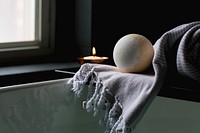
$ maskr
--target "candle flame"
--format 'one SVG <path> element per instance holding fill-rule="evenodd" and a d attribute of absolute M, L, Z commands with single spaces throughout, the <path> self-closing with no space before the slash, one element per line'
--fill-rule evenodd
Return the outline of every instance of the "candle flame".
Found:
<path fill-rule="evenodd" d="M 95 56 L 96 54 L 96 50 L 94 46 L 92 49 L 92 55 Z"/>

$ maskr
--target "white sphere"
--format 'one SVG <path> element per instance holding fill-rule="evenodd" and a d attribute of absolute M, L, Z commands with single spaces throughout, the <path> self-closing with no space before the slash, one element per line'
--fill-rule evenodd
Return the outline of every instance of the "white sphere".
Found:
<path fill-rule="evenodd" d="M 114 62 L 118 69 L 122 72 L 136 72 L 136 73 L 144 71 L 151 66 L 153 57 L 154 55 L 154 51 L 152 43 L 145 37 L 141 35 L 137 34 L 129 34 L 122 37 L 122 38 L 118 40 L 114 48 L 113 52 L 113 56 Z"/>

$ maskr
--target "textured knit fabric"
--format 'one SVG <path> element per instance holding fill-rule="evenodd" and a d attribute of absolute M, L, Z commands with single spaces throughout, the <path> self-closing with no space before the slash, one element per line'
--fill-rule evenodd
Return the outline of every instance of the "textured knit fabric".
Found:
<path fill-rule="evenodd" d="M 199 32 L 200 22 L 193 22 L 181 25 L 163 34 L 156 42 L 153 46 L 154 48 L 154 57 L 152 61 L 152 69 L 143 73 L 123 73 L 119 71 L 116 66 L 107 65 L 103 64 L 95 64 L 89 63 L 83 64 L 79 70 L 67 83 L 72 85 L 71 89 L 77 99 L 81 96 L 83 91 L 87 88 L 88 95 L 85 97 L 86 101 L 86 108 L 89 112 L 93 112 L 95 116 L 101 109 L 105 112 L 105 116 L 99 122 L 104 123 L 107 128 L 106 133 L 133 133 L 135 128 L 137 124 L 141 119 L 148 108 L 162 87 L 165 82 L 167 72 L 168 64 L 168 53 L 172 49 L 173 45 L 178 45 L 176 57 L 177 59 L 176 65 L 177 69 L 180 74 L 191 78 L 195 80 L 200 81 L 199 75 L 200 75 L 199 67 L 200 63 L 199 53 L 200 49 L 199 44 Z M 88 87 L 83 87 L 88 84 Z"/>

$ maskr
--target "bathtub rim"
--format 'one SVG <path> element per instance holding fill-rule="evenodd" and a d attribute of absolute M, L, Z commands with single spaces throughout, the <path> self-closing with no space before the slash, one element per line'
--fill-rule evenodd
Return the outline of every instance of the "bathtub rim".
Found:
<path fill-rule="evenodd" d="M 7 86 L 0 87 L 0 92 L 14 90 L 25 89 L 31 87 L 36 87 L 44 85 L 49 85 L 59 83 L 64 82 L 68 83 L 66 82 L 71 78 L 65 78 L 61 79 L 55 79 L 43 81 L 40 81 L 28 83 L 19 84 Z"/>

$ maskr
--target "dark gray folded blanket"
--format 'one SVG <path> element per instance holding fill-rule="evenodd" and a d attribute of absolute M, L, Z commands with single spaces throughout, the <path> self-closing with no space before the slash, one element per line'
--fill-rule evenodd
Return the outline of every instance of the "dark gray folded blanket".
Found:
<path fill-rule="evenodd" d="M 151 70 L 141 74 L 133 73 L 125 73 L 119 72 L 115 66 L 108 65 L 102 64 L 95 64 L 89 63 L 83 64 L 77 73 L 66 83 L 72 85 L 71 90 L 74 94 L 77 99 L 81 96 L 86 84 L 88 85 L 87 90 L 88 94 L 86 98 L 86 108 L 89 112 L 93 112 L 95 116 L 98 112 L 103 110 L 105 112 L 105 116 L 101 119 L 101 123 L 104 123 L 107 128 L 106 133 L 129 133 L 134 132 L 135 127 L 142 117 L 162 87 L 165 81 L 168 65 L 167 58 L 168 58 L 167 54 L 171 49 L 173 45 L 177 45 L 177 41 L 181 41 L 178 44 L 176 57 L 177 61 L 176 65 L 177 69 L 180 74 L 191 78 L 200 82 L 200 62 L 199 53 L 200 49 L 199 44 L 200 46 L 199 32 L 200 22 L 194 22 L 185 24 L 178 26 L 162 35 L 156 42 L 154 45 L 154 50 L 155 54 L 152 63 L 152 68 Z"/>

